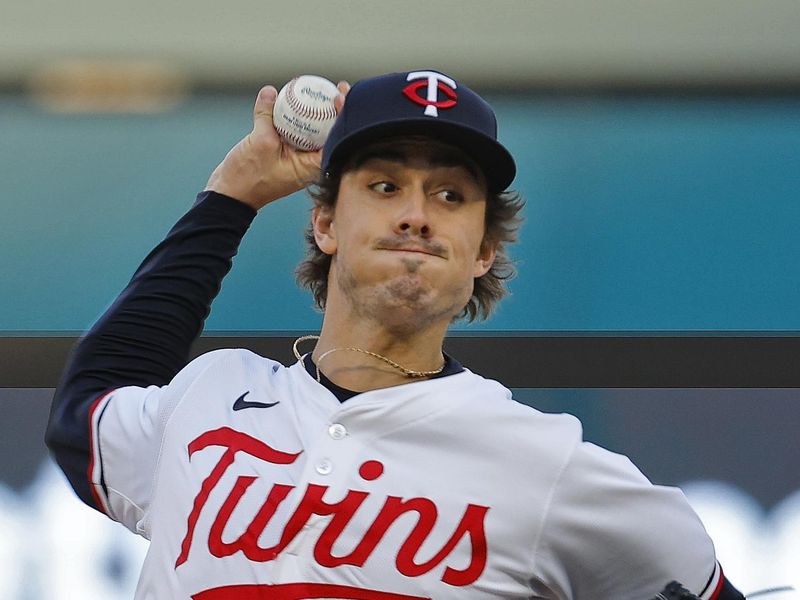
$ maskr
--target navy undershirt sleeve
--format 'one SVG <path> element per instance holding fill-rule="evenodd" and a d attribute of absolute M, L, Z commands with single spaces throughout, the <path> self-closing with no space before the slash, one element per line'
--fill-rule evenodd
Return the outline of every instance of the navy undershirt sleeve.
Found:
<path fill-rule="evenodd" d="M 726 579 L 724 583 L 716 600 L 745 600 L 744 595 L 740 592 Z"/>
<path fill-rule="evenodd" d="M 176 224 L 161 243 L 147 256 L 124 291 L 74 348 L 54 396 L 45 441 L 80 498 L 89 505 L 98 508 L 90 492 L 87 474 L 90 456 L 89 437 L 89 410 L 94 401 L 108 391 L 123 386 L 165 385 L 188 361 L 191 345 L 201 332 L 212 302 L 220 290 L 222 280 L 229 270 L 242 238 L 256 215 L 255 210 L 236 200 L 213 192 L 204 192 L 198 195 L 197 202 Z"/>

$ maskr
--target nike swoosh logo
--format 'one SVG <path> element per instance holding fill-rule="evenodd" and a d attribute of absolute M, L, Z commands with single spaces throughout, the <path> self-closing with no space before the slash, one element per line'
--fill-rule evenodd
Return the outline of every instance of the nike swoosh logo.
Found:
<path fill-rule="evenodd" d="M 266 403 L 254 401 L 248 401 L 244 398 L 249 394 L 249 390 L 240 396 L 233 404 L 233 410 L 237 411 L 249 408 L 269 408 L 279 404 L 279 401 L 271 403 Z"/>

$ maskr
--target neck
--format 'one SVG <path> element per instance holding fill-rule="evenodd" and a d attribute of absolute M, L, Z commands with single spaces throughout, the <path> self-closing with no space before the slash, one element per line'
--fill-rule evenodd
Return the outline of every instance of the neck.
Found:
<path fill-rule="evenodd" d="M 411 377 L 381 359 L 362 352 L 348 350 L 344 348 L 356 348 L 382 356 L 411 371 L 436 371 L 444 365 L 442 346 L 448 323 L 429 326 L 415 331 L 393 331 L 371 320 L 337 318 L 332 314 L 326 312 L 320 337 L 312 353 L 312 358 L 322 373 L 338 386 L 355 391 L 366 391 L 399 385 L 420 380 L 425 377 Z"/>

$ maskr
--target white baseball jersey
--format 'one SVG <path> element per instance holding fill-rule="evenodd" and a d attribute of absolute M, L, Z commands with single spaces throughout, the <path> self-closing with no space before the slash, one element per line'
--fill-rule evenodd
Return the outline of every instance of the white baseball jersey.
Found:
<path fill-rule="evenodd" d="M 678 489 L 653 486 L 627 459 L 583 441 L 580 424 L 573 416 L 545 414 L 513 401 L 509 389 L 466 370 L 455 375 L 362 393 L 343 403 L 308 374 L 301 362 L 288 367 L 243 350 L 218 350 L 194 360 L 165 387 L 124 387 L 104 396 L 93 406 L 91 481 L 106 513 L 151 542 L 136 595 L 137 600 L 187 599 L 222 600 L 329 598 L 390 600 L 522 598 L 648 600 L 674 578 L 705 599 L 713 597 L 720 576 L 711 541 Z"/>

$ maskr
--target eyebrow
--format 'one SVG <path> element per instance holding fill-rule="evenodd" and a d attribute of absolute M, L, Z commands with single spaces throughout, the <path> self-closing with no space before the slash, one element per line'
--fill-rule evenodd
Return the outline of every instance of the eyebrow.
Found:
<path fill-rule="evenodd" d="M 361 167 L 366 163 L 372 160 L 378 160 L 396 163 L 404 166 L 409 163 L 409 153 L 388 148 L 377 148 L 373 150 L 368 150 L 357 156 L 353 159 L 352 168 L 357 169 Z M 468 171 L 475 181 L 480 183 L 480 177 L 476 167 L 471 164 L 460 157 L 456 153 L 443 150 L 432 153 L 429 162 L 432 167 L 439 167 L 450 168 L 461 167 Z"/>

